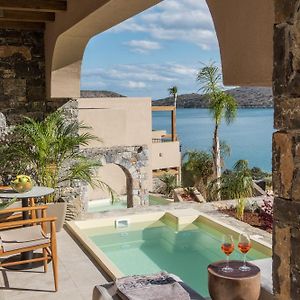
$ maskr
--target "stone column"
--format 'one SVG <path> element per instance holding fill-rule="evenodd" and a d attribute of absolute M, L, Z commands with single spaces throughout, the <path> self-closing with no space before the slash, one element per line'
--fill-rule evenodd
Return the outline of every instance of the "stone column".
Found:
<path fill-rule="evenodd" d="M 273 280 L 275 299 L 289 300 L 290 299 L 296 300 L 300 299 L 300 11 L 300 0 L 274 0 L 275 6 L 274 49 L 274 62 L 273 85 L 275 111 L 274 122 L 274 126 L 278 130 L 273 136 L 273 184 L 275 193 L 274 208 L 273 251 Z"/>

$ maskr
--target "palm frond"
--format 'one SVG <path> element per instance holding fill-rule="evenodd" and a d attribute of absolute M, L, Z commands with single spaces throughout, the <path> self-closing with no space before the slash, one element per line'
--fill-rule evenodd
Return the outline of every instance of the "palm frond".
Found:
<path fill-rule="evenodd" d="M 91 128 L 83 123 L 65 119 L 62 111 L 56 111 L 48 116 L 40 122 L 26 116 L 24 123 L 16 126 L 11 135 L 13 136 L 7 144 L 1 145 L 1 152 L 3 149 L 3 159 L 8 167 L 14 167 L 12 171 L 18 173 L 18 169 L 30 169 L 36 182 L 50 187 L 57 188 L 60 182 L 68 180 L 82 180 L 91 185 L 96 184 L 95 178 L 95 170 L 102 165 L 98 162 L 93 161 L 83 156 L 80 152 L 80 147 L 86 146 L 92 141 L 101 141 L 99 138 L 87 131 Z M 67 168 L 68 164 L 72 167 Z"/>

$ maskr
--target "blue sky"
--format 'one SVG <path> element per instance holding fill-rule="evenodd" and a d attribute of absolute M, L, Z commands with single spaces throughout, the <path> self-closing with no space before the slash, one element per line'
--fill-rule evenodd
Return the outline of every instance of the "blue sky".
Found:
<path fill-rule="evenodd" d="M 128 96 L 136 96 L 151 97 L 155 99 L 168 96 L 167 88 L 177 85 L 180 94 L 197 92 L 199 88 L 195 80 L 196 74 L 202 63 L 214 61 L 219 65 L 220 61 L 219 49 L 211 16 L 205 1 L 201 0 L 164 0 L 163 2 L 91 39 L 85 51 L 82 67 L 81 84 L 81 89 L 102 90 L 110 90 Z"/>

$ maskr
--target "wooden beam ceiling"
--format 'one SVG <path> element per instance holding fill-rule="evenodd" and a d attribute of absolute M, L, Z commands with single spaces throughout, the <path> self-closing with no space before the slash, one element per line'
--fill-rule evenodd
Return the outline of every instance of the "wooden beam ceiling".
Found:
<path fill-rule="evenodd" d="M 45 22 L 54 21 L 55 19 L 55 13 L 51 12 L 42 12 L 28 11 L 8 10 L 0 10 L 0 20 L 3 21 L 10 21 L 39 22 Z"/>
<path fill-rule="evenodd" d="M 67 1 L 63 0 L 0 0 L 0 9 L 10 9 L 24 11 L 39 11 L 52 12 L 63 11 L 67 10 Z"/>
<path fill-rule="evenodd" d="M 67 0 L 0 0 L 0 28 L 35 29 L 45 29 L 45 22 L 51 22 L 55 21 L 55 12 L 63 11 L 67 10 Z"/>
<path fill-rule="evenodd" d="M 45 28 L 45 23 L 41 22 L 25 22 L 7 21 L 1 21 L 0 19 L 0 28 L 5 28 L 9 29 L 13 28 L 14 29 L 33 30 L 44 30 Z"/>

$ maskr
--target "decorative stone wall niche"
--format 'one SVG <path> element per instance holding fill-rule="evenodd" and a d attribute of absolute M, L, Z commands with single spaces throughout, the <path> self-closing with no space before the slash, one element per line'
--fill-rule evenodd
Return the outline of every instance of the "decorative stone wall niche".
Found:
<path fill-rule="evenodd" d="M 101 161 L 102 165 L 111 164 L 116 164 L 122 169 L 126 177 L 127 199 L 127 207 L 145 206 L 149 204 L 149 198 L 147 184 L 146 182 L 147 178 L 146 168 L 149 164 L 149 152 L 146 144 L 141 146 L 125 146 L 106 148 L 92 148 L 83 150 L 84 155 L 90 158 Z M 86 194 L 86 190 L 83 185 L 82 190 L 82 195 L 84 210 L 87 209 L 88 200 Z"/>

